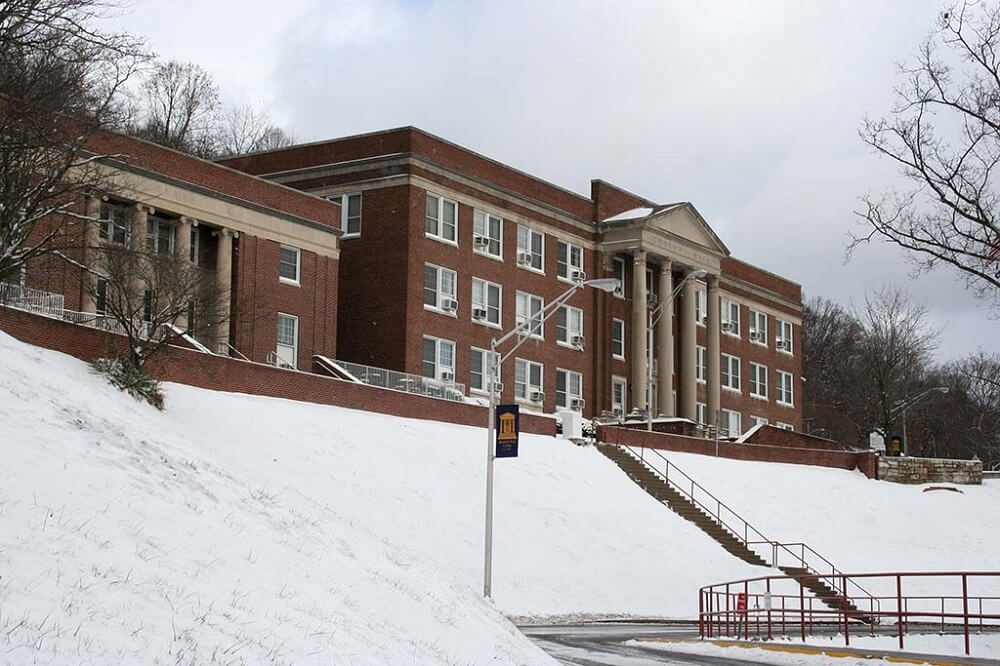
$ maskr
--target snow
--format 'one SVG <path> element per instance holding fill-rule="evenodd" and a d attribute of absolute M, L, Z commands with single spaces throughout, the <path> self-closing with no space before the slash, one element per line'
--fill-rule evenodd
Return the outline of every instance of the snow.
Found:
<path fill-rule="evenodd" d="M 707 642 L 679 641 L 661 642 L 643 640 L 628 642 L 632 645 L 640 645 L 644 648 L 648 649 L 708 656 L 713 658 L 736 659 L 759 664 L 766 664 L 776 666 L 800 666 L 804 664 L 811 666 L 864 666 L 887 663 L 881 659 L 847 656 L 843 657 L 820 654 L 806 654 L 738 645 L 723 646 Z"/>
<path fill-rule="evenodd" d="M 964 634 L 948 634 L 909 634 L 904 636 L 904 650 L 908 652 L 927 654 L 965 656 Z M 973 630 L 970 634 L 970 657 L 1000 660 L 1000 634 L 992 633 L 977 633 Z M 851 635 L 849 648 L 888 651 L 899 651 L 898 636 L 857 636 Z M 843 635 L 825 637 L 813 636 L 807 638 L 804 644 L 828 650 L 835 650 L 845 646 Z M 784 645 L 803 645 L 802 641 L 793 639 L 780 639 L 775 644 Z"/>
<path fill-rule="evenodd" d="M 638 219 L 646 217 L 653 213 L 654 209 L 649 207 L 637 207 L 607 218 L 602 221 L 605 222 L 611 222 Z"/>

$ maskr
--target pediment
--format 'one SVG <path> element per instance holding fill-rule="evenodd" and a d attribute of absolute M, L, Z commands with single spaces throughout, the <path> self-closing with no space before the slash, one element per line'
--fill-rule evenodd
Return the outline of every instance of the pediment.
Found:
<path fill-rule="evenodd" d="M 679 238 L 705 249 L 713 253 L 729 256 L 730 252 L 725 245 L 691 203 L 680 203 L 652 213 L 643 222 L 644 231 L 661 231 Z"/>

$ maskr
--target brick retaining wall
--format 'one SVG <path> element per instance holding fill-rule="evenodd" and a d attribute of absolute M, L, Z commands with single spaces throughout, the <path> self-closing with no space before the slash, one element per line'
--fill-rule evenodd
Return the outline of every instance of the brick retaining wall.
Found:
<path fill-rule="evenodd" d="M 150 373 L 160 379 L 215 390 L 267 396 L 344 407 L 398 416 L 426 419 L 466 425 L 483 426 L 487 420 L 487 408 L 476 405 L 428 397 L 340 380 L 326 376 L 277 368 L 272 366 L 207 354 L 179 347 L 169 347 L 161 350 L 149 364 Z M 0 306 L 0 329 L 24 342 L 62 352 L 88 362 L 104 356 L 124 354 L 126 342 L 124 337 L 103 331 Z M 522 432 L 555 435 L 555 419 L 523 413 L 520 419 Z"/>
<path fill-rule="evenodd" d="M 900 483 L 916 484 L 938 482 L 947 482 L 961 484 L 981 485 L 983 478 L 983 462 L 976 460 L 936 459 L 909 457 L 883 457 L 878 459 L 878 473 L 880 479 Z"/>

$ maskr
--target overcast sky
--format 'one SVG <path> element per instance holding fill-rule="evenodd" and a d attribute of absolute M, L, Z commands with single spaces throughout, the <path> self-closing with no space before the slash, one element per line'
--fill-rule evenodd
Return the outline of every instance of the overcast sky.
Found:
<path fill-rule="evenodd" d="M 845 251 L 849 230 L 857 228 L 858 196 L 896 182 L 895 172 L 860 143 L 856 131 L 865 115 L 878 116 L 890 109 L 896 64 L 908 59 L 933 25 L 942 2 L 910 0 L 903 2 L 752 2 L 588 1 L 287 0 L 281 3 L 246 0 L 137 0 L 120 22 L 125 29 L 144 36 L 160 56 L 198 62 L 214 75 L 228 101 L 260 103 L 302 142 L 405 125 L 416 126 L 579 193 L 588 195 L 590 179 L 599 177 L 659 202 L 691 201 L 737 257 L 801 283 L 806 297 L 821 295 L 849 307 L 862 304 L 867 289 L 898 284 L 929 306 L 943 333 L 939 359 L 952 359 L 977 350 L 1000 351 L 1000 326 L 949 271 L 913 279 L 901 252 L 892 246 L 865 246 L 846 262 Z"/>

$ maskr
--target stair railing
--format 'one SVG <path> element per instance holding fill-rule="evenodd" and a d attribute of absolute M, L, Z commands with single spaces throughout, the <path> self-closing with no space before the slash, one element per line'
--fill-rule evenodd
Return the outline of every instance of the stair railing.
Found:
<path fill-rule="evenodd" d="M 795 561 L 812 576 L 823 581 L 832 589 L 841 594 L 847 592 L 849 597 L 851 587 L 855 588 L 860 594 L 854 596 L 864 596 L 874 600 L 876 608 L 879 600 L 870 592 L 852 578 L 844 574 L 829 560 L 820 554 L 807 544 L 801 542 L 793 543 L 784 543 L 772 542 L 773 554 L 773 567 L 780 567 L 780 556 L 784 553 L 790 554 Z M 822 561 L 823 566 L 822 573 L 810 563 L 816 560 Z M 840 590 L 840 585 L 845 585 L 846 589 Z M 813 557 L 807 559 L 807 552 Z M 798 553 L 793 550 L 798 548 Z"/>

